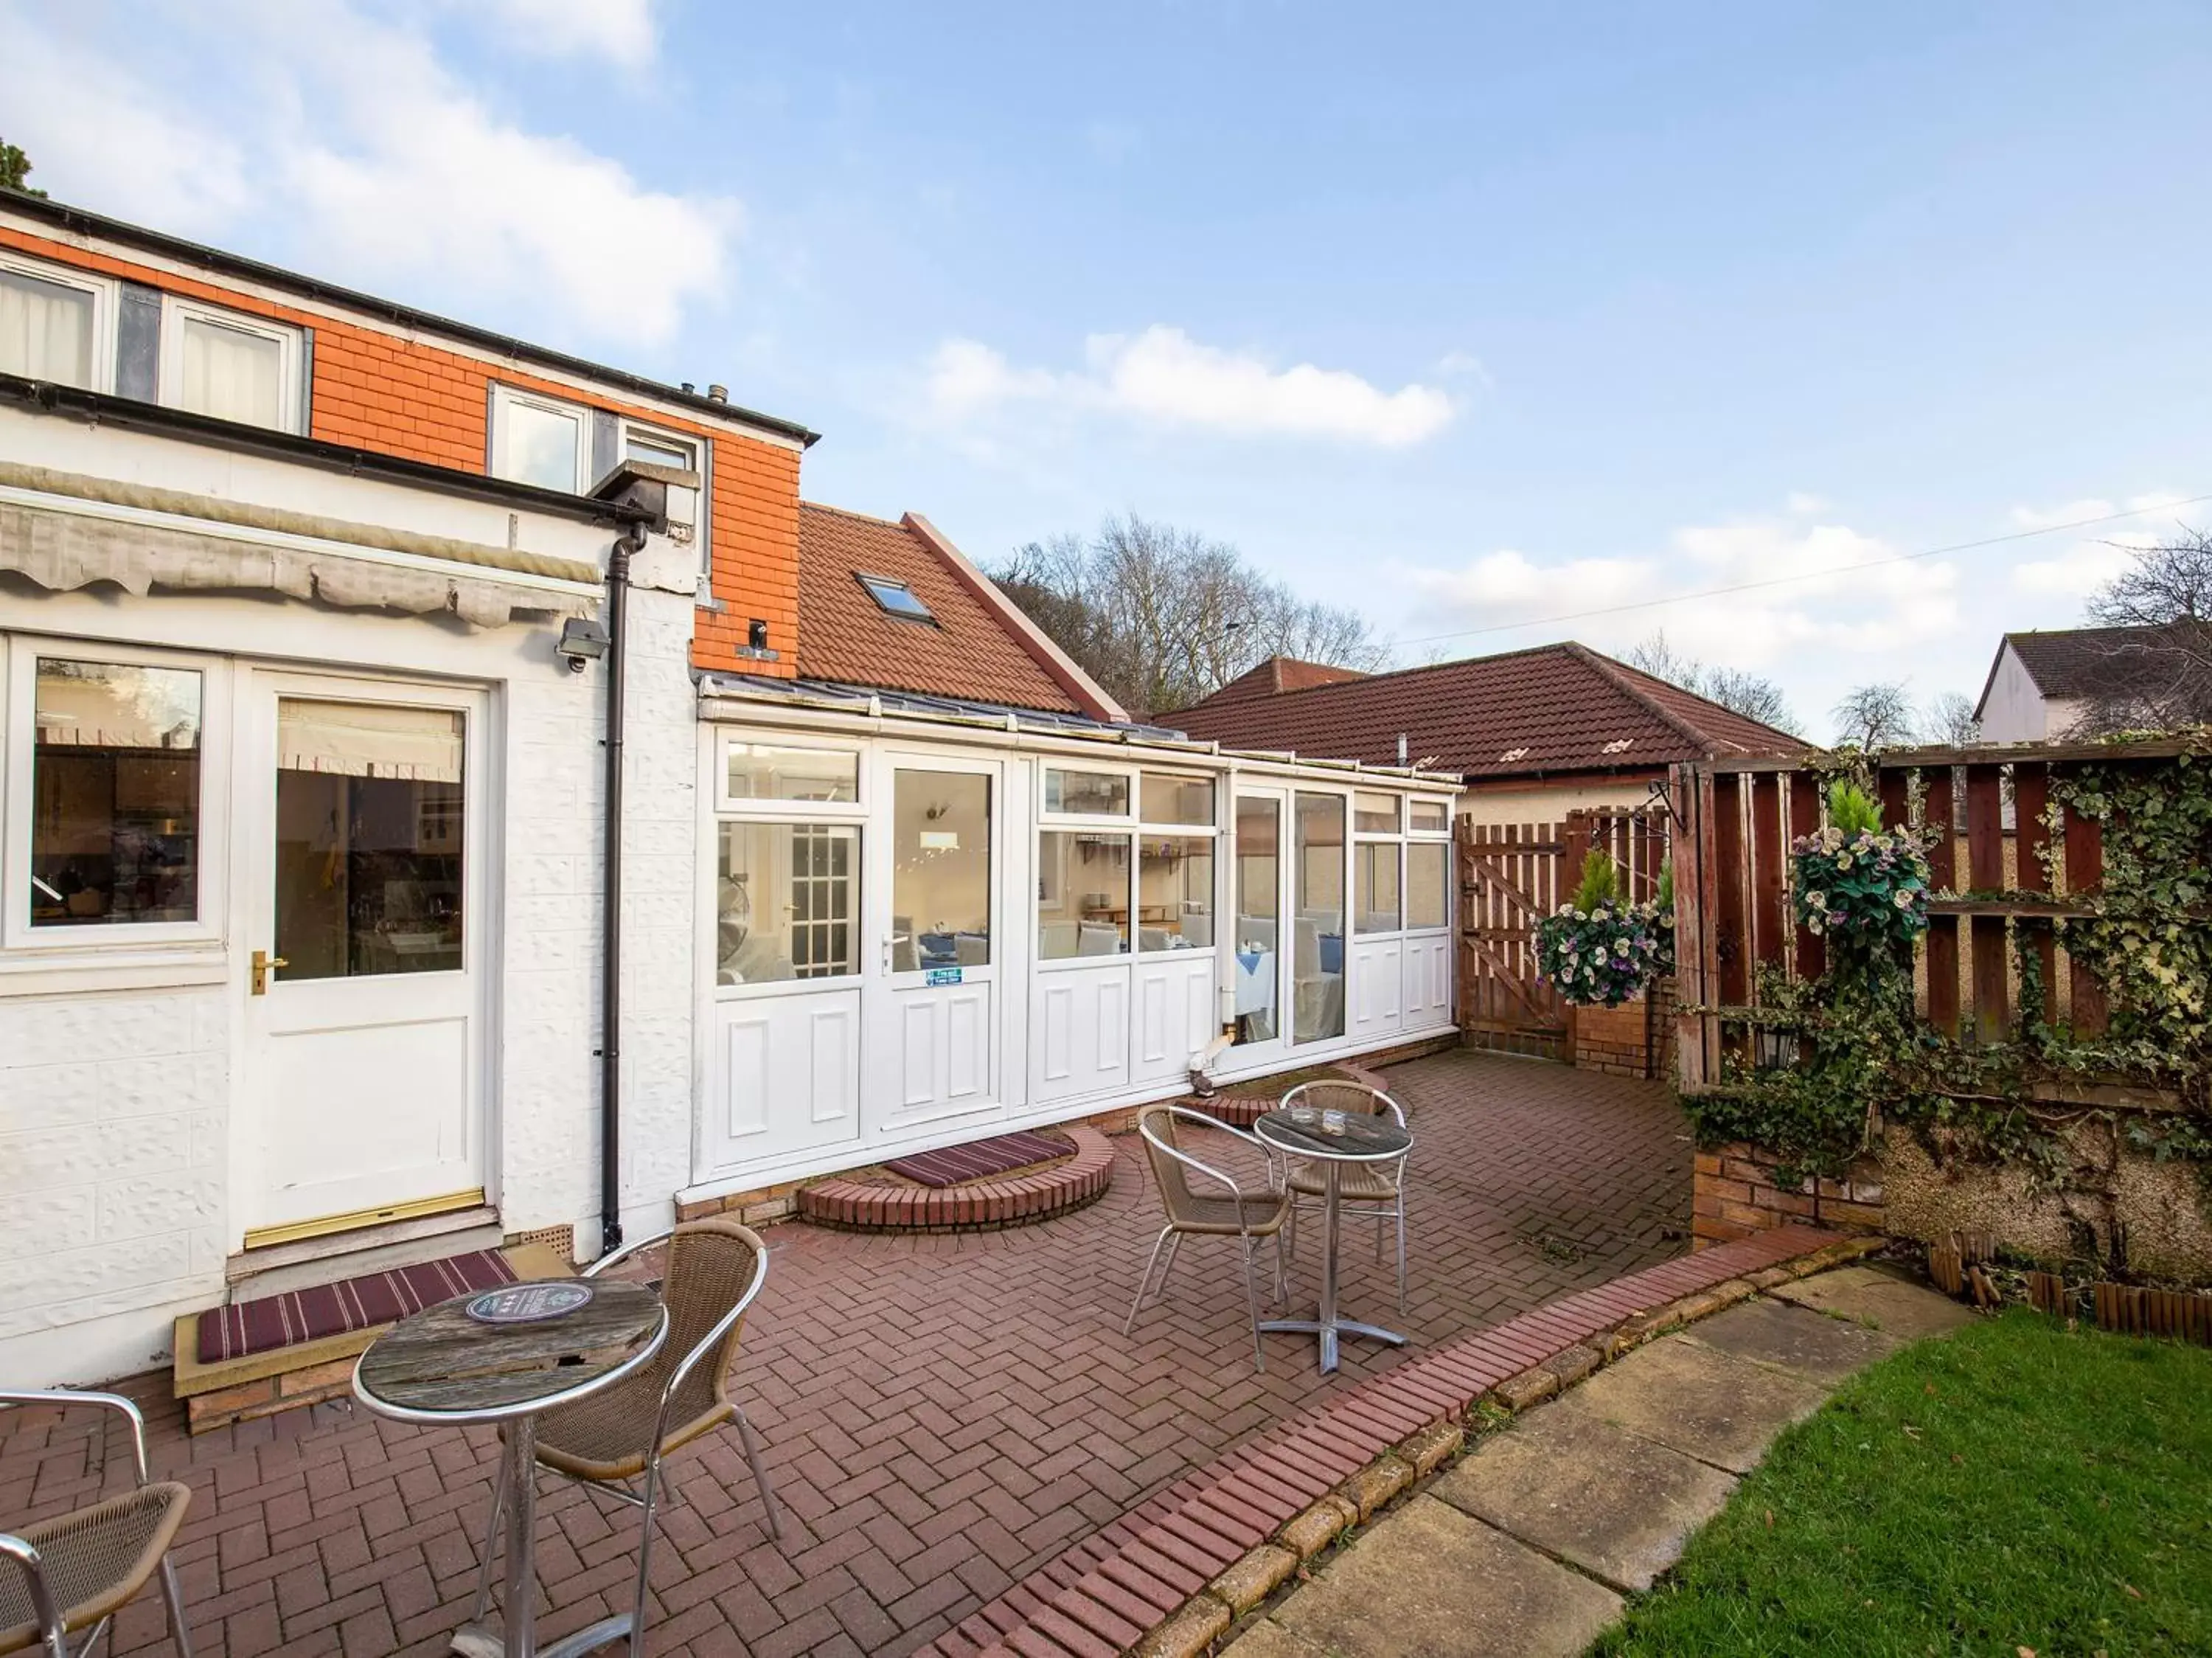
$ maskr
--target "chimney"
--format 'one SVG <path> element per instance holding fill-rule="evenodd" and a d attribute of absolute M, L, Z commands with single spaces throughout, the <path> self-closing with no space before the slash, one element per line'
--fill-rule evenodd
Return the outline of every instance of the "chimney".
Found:
<path fill-rule="evenodd" d="M 728 399 L 728 392 L 726 386 L 717 383 L 708 385 L 707 395 L 711 400 L 721 403 L 726 403 Z"/>
<path fill-rule="evenodd" d="M 693 393 L 696 390 L 695 383 L 687 381 L 680 383 L 680 390 L 686 394 Z"/>

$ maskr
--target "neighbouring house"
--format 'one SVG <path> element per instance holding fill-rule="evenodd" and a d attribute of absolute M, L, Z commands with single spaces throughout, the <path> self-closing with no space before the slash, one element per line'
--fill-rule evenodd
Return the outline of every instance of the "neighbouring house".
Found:
<path fill-rule="evenodd" d="M 1112 1112 L 1180 1092 L 1194 1057 L 1226 1036 L 1223 1078 L 1386 1048 L 1452 1028 L 1448 774 L 1249 754 L 1129 720 L 925 519 L 877 520 L 800 503 L 804 425 L 46 201 L 0 193 L 0 1236 L 14 1269 L 0 1295 L 0 1380 L 20 1385 L 120 1375 L 163 1354 L 175 1315 L 436 1253 L 539 1238 L 582 1260 L 691 1209 L 893 1154 Z"/>
<path fill-rule="evenodd" d="M 2159 698 L 2165 629 L 2145 626 L 2100 626 L 2076 629 L 2007 633 L 2001 641 L 1974 714 L 1981 741 L 1992 743 L 2041 742 L 2071 736 L 2100 701 L 2122 702 L 2135 695 L 2154 704 Z"/>
<path fill-rule="evenodd" d="M 1241 748 L 1381 764 L 1404 762 L 1459 777 L 1458 814 L 1480 824 L 1553 823 L 1574 808 L 1639 808 L 1675 762 L 1803 753 L 1802 740 L 1573 642 L 1564 643 L 1374 675 L 1278 657 L 1262 663 L 1202 702 L 1167 717 L 1190 735 Z"/>

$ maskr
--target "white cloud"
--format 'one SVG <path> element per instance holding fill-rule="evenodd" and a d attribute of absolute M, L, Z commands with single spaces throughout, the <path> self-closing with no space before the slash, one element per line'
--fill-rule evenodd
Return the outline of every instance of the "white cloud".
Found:
<path fill-rule="evenodd" d="M 1179 329 L 1158 324 L 1135 335 L 1092 335 L 1086 340 L 1085 371 L 1066 372 L 1013 367 L 997 350 L 969 339 L 951 339 L 941 344 L 931 361 L 924 385 L 933 411 L 948 419 L 967 419 L 1012 403 L 1038 403 L 1175 426 L 1197 426 L 1237 436 L 1289 436 L 1331 438 L 1396 448 L 1419 442 L 1441 430 L 1455 412 L 1450 398 L 1439 389 L 1415 383 L 1387 392 L 1353 373 L 1303 363 L 1279 369 L 1261 357 L 1205 345 Z"/>
<path fill-rule="evenodd" d="M 2154 545 L 2188 513 L 2179 493 L 2153 491 L 2127 497 L 2124 503 L 2090 497 L 2046 508 L 2016 506 L 2010 515 L 2027 530 L 2077 525 L 2091 529 L 2094 539 L 2082 539 L 2049 556 L 2021 562 L 2011 571 L 2012 584 L 2021 594 L 2038 597 L 2084 600 L 2132 564 L 2136 550 Z M 2093 527 L 2083 521 L 2115 520 Z"/>
<path fill-rule="evenodd" d="M 658 192 L 569 137 L 527 131 L 493 107 L 447 64 L 429 34 L 337 0 L 237 0 L 204 13 L 223 27 L 177 40 L 79 30 L 46 13 L 1 12 L 0 94 L 10 109 L 10 138 L 31 150 L 41 181 L 60 199 L 210 237 L 252 225 L 254 250 L 349 283 L 407 294 L 449 310 L 503 304 L 532 327 L 645 344 L 672 337 L 685 305 L 722 289 L 741 212 L 733 199 Z M 642 4 L 616 5 L 594 23 L 573 21 L 589 8 L 547 0 L 501 0 L 538 21 L 544 41 L 635 52 L 641 21 L 650 49 L 650 11 Z"/>
<path fill-rule="evenodd" d="M 522 50 L 549 56 L 595 56 L 630 69 L 648 65 L 657 54 L 658 40 L 651 0 L 489 0 L 486 11 L 503 27 L 503 38 Z"/>
<path fill-rule="evenodd" d="M 1786 497 L 1787 510 L 1793 515 L 1805 515 L 1832 510 L 1832 503 L 1822 497 L 1809 492 L 1792 491 Z"/>

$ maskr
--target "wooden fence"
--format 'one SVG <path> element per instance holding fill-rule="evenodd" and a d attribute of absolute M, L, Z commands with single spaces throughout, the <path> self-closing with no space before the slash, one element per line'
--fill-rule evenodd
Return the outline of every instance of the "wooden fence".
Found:
<path fill-rule="evenodd" d="M 1589 848 L 1603 846 L 1626 871 L 1631 896 L 1639 901 L 1650 898 L 1668 850 L 1667 814 L 1638 809 L 1571 811 L 1555 822 L 1507 825 L 1459 823 L 1459 1022 L 1464 1039 L 1475 1045 L 1565 1059 L 1573 1054 L 1573 1012 L 1538 973 L 1531 936 L 1535 922 L 1572 896 Z"/>
<path fill-rule="evenodd" d="M 2064 810 L 2053 849 L 2050 816 L 2053 781 L 2087 764 L 2107 766 L 2170 760 L 2184 746 L 2166 743 L 1891 751 L 1877 757 L 1874 778 L 1887 825 L 1948 826 L 1931 844 L 1931 920 L 1915 964 L 1918 1012 L 1942 1032 L 1969 1043 L 2001 1042 L 2014 1033 L 2019 985 L 2008 930 L 2025 923 L 2041 970 L 2047 1015 L 2063 1015 L 2078 1039 L 2106 1030 L 2104 988 L 2057 945 L 2056 924 L 2098 889 L 2104 872 L 2100 825 Z M 1759 968 L 1801 979 L 1818 976 L 1825 963 L 1823 939 L 1795 924 L 1789 882 L 1789 843 L 1822 826 L 1825 782 L 1820 775 L 1787 762 L 1721 761 L 1676 766 L 1671 782 L 1678 901 L 1678 1076 L 1685 1093 L 1719 1085 L 1723 1050 L 1744 1051 L 1744 1025 L 1697 1008 L 1757 1006 Z"/>

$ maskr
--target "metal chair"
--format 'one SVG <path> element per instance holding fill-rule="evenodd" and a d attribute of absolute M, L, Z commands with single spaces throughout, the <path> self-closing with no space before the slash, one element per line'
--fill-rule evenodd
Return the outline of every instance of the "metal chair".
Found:
<path fill-rule="evenodd" d="M 94 1631 L 78 1649 L 80 1658 L 94 1650 L 112 1615 L 160 1573 L 171 1633 L 180 1658 L 191 1658 L 177 1573 L 167 1555 L 190 1503 L 190 1488 L 176 1482 L 149 1482 L 143 1415 L 132 1402 L 115 1394 L 93 1392 L 0 1391 L 0 1406 L 97 1407 L 123 1414 L 131 1430 L 137 1485 L 128 1492 L 0 1538 L 0 1655 L 39 1647 L 51 1658 L 70 1658 L 65 1635 L 89 1625 Z"/>
<path fill-rule="evenodd" d="M 727 1373 L 737 1354 L 743 1318 L 763 1285 L 769 1253 L 757 1234 L 732 1222 L 708 1220 L 689 1222 L 617 1250 L 586 1269 L 582 1277 L 595 1277 L 643 1250 L 666 1243 L 661 1291 L 670 1314 L 670 1333 L 655 1361 L 622 1383 L 583 1400 L 548 1411 L 537 1420 L 535 1459 L 539 1466 L 641 1509 L 641 1533 L 630 1649 L 635 1657 L 643 1652 L 647 1576 L 663 1461 L 666 1454 L 734 1419 L 774 1539 L 783 1539 L 779 1512 L 753 1428 L 742 1408 L 728 1393 Z M 489 1608 L 492 1567 L 507 1482 L 504 1466 L 495 1490 L 473 1618 L 481 1622 Z M 513 1442 L 504 1436 L 503 1457 L 514 1455 Z"/>
<path fill-rule="evenodd" d="M 1399 1314 L 1405 1314 L 1407 1278 L 1406 1233 L 1406 1157 L 1378 1163 L 1351 1163 L 1339 1172 L 1339 1208 L 1340 1216 L 1376 1219 L 1376 1256 L 1381 1257 L 1386 1222 L 1395 1222 L 1396 1232 L 1396 1272 Z M 1299 1085 L 1283 1095 L 1279 1110 L 1301 1105 L 1361 1115 L 1390 1115 L 1401 1128 L 1406 1124 L 1404 1110 L 1388 1093 L 1368 1085 L 1345 1080 L 1320 1080 Z M 1325 1194 L 1324 1177 L 1305 1161 L 1286 1156 L 1280 1180 L 1290 1201 L 1291 1214 L 1286 1228 L 1288 1253 L 1295 1260 L 1297 1240 L 1297 1213 L 1304 1198 L 1322 1199 Z"/>
<path fill-rule="evenodd" d="M 1247 1195 L 1233 1177 L 1200 1161 L 1176 1144 L 1176 1125 L 1179 1119 L 1227 1134 L 1257 1147 L 1257 1139 L 1205 1113 L 1181 1106 L 1160 1106 L 1143 1111 L 1139 1122 L 1167 1219 L 1152 1253 L 1124 1326 L 1126 1336 L 1149 1295 L 1163 1295 L 1183 1235 L 1237 1237 L 1242 1247 L 1244 1282 L 1253 1331 L 1255 1368 L 1265 1371 L 1254 1265 L 1259 1243 L 1270 1237 L 1276 1240 L 1275 1296 L 1283 1300 L 1285 1267 L 1282 1233 L 1291 1204 L 1285 1193 L 1272 1190 L 1261 1195 Z M 1227 1197 L 1194 1192 L 1188 1179 L 1192 1170 L 1227 1188 Z M 1155 1267 L 1160 1274 L 1157 1291 L 1152 1287 Z"/>

